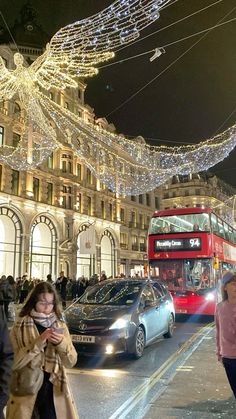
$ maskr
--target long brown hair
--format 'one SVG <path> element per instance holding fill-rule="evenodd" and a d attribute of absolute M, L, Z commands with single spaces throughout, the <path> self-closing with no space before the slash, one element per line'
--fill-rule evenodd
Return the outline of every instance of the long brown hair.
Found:
<path fill-rule="evenodd" d="M 22 317 L 30 314 L 31 310 L 35 308 L 37 303 L 39 299 L 39 295 L 47 293 L 55 295 L 54 296 L 54 301 L 53 310 L 59 319 L 63 318 L 62 317 L 62 312 L 60 304 L 60 301 L 56 290 L 52 284 L 44 281 L 37 284 L 32 290 L 27 298 L 27 299 L 19 314 L 20 317 Z"/>

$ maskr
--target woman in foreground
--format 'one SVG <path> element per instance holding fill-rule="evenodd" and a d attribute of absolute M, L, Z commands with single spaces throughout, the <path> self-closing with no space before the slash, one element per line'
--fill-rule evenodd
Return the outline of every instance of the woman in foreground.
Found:
<path fill-rule="evenodd" d="M 27 384 L 21 388 L 25 394 L 18 396 L 17 389 L 12 380 L 12 389 L 9 401 L 7 407 L 7 419 L 73 419 L 78 418 L 73 400 L 69 390 L 65 369 L 73 367 L 77 360 L 77 354 L 71 340 L 68 329 L 64 321 L 62 321 L 62 315 L 57 294 L 53 286 L 48 282 L 42 282 L 37 284 L 32 291 L 20 312 L 19 317 L 11 329 L 10 336 L 14 352 L 14 358 L 13 369 L 22 374 L 31 366 L 33 378 L 33 370 L 37 368 L 40 373 L 42 380 L 38 389 L 35 383 L 34 394 L 28 394 Z"/>

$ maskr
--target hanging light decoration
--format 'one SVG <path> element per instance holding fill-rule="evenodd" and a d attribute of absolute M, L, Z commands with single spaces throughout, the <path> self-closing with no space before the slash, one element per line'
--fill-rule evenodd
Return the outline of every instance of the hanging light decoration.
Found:
<path fill-rule="evenodd" d="M 109 133 L 91 124 L 49 99 L 45 91 L 53 88 L 61 91 L 67 88 L 77 88 L 77 77 L 89 77 L 97 74 L 96 65 L 113 57 L 115 49 L 121 45 L 130 43 L 138 37 L 141 30 L 159 18 L 159 11 L 172 0 L 117 0 L 107 8 L 91 17 L 71 24 L 61 29 L 53 36 L 44 53 L 29 66 L 25 68 L 23 56 L 17 52 L 14 56 L 15 70 L 8 70 L 0 56 L 0 100 L 18 99 L 23 109 L 23 125 L 20 142 L 16 145 L 4 144 L 0 150 L 0 160 L 18 170 L 26 170 L 34 168 L 40 164 L 55 150 L 62 146 L 65 141 L 98 178 L 113 191 L 124 194 L 140 194 L 153 189 L 163 183 L 176 173 L 185 174 L 206 170 L 226 157 L 235 146 L 236 136 L 235 126 L 215 137 L 197 145 L 171 148 L 165 147 L 152 147 L 147 144 L 128 140 L 122 136 Z"/>
<path fill-rule="evenodd" d="M 63 27 L 53 36 L 44 53 L 39 57 L 28 67 L 24 67 L 24 57 L 17 52 L 14 56 L 15 70 L 8 70 L 0 56 L 0 101 L 12 99 L 19 100 L 24 111 L 24 120 L 21 139 L 16 147 L 6 143 L 0 149 L 0 160 L 19 170 L 34 168 L 49 156 L 51 152 L 60 146 L 56 139 L 56 131 L 51 123 L 53 118 L 51 112 L 48 120 L 48 112 L 41 106 L 46 100 L 46 96 L 39 92 L 40 87 L 44 92 L 52 88 L 60 90 L 79 87 L 77 81 L 78 77 L 90 77 L 98 73 L 96 65 L 114 57 L 113 50 L 121 45 L 130 43 L 139 36 L 140 31 L 159 18 L 159 9 L 173 0 L 117 0 L 108 7 L 99 13 L 85 19 Z M 63 126 L 67 125 L 64 118 Z"/>

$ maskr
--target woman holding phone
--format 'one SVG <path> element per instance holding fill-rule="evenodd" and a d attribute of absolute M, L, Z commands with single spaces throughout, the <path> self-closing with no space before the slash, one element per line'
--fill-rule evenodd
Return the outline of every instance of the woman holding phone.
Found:
<path fill-rule="evenodd" d="M 71 368 L 76 364 L 77 358 L 77 354 L 72 342 L 67 326 L 63 320 L 58 296 L 56 291 L 53 286 L 48 282 L 40 282 L 35 287 L 30 294 L 20 312 L 19 317 L 11 329 L 10 336 L 14 352 L 14 360 L 13 369 L 17 370 L 29 365 L 33 368 L 37 365 L 43 370 L 43 382 L 40 388 L 35 394 L 22 396 L 16 396 L 11 393 L 7 408 L 7 419 L 74 419 L 78 417 L 74 403 L 68 386 L 65 368 Z"/>

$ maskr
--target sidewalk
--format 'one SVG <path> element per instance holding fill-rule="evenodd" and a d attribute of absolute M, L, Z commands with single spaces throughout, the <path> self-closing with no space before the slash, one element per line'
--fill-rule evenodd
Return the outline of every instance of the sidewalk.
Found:
<path fill-rule="evenodd" d="M 236 419 L 236 401 L 233 396 L 226 377 L 223 366 L 217 361 L 215 353 L 215 329 L 209 334 L 187 360 L 185 364 L 180 368 L 176 370 L 176 373 L 167 385 L 165 389 L 157 399 L 153 399 L 145 416 L 145 419 L 200 419 L 221 418 Z"/>

